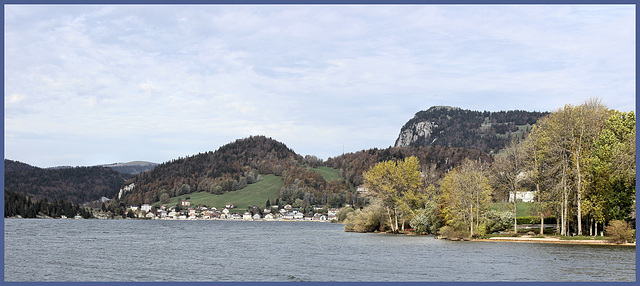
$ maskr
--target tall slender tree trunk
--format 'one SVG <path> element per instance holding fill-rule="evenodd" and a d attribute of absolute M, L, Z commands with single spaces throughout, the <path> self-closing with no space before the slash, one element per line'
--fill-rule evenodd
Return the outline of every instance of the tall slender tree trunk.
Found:
<path fill-rule="evenodd" d="M 536 183 L 536 193 L 539 195 L 537 196 L 538 202 L 538 208 L 541 220 L 540 225 L 540 235 L 543 235 L 544 233 L 544 213 L 542 209 L 542 203 L 540 197 L 540 192 L 539 183 Z"/>
<path fill-rule="evenodd" d="M 581 183 L 581 170 L 580 163 L 582 142 L 584 134 L 584 124 L 581 124 L 580 134 L 577 148 L 576 157 L 575 155 L 576 160 L 577 184 L 577 214 L 578 232 L 577 230 L 578 235 L 582 235 L 582 221 L 581 202 L 582 198 L 581 193 L 582 188 Z"/>
<path fill-rule="evenodd" d="M 517 192 L 514 188 L 513 195 L 514 193 L 514 233 L 518 234 L 517 233 Z"/>
<path fill-rule="evenodd" d="M 566 236 L 568 233 L 568 194 L 566 190 L 565 190 L 564 202 L 563 220 L 563 224 L 564 234 L 562 234 Z M 565 188 L 566 189 L 566 185 Z"/>
<path fill-rule="evenodd" d="M 480 216 L 479 215 L 479 192 L 478 195 L 476 197 L 476 229 L 480 228 L 479 227 Z"/>
<path fill-rule="evenodd" d="M 561 213 L 561 235 L 566 235 L 567 231 L 566 230 L 566 223 L 567 205 L 568 199 L 567 192 L 566 171 L 566 167 L 567 166 L 563 165 L 562 174 L 562 186 L 563 190 L 562 192 Z"/>
<path fill-rule="evenodd" d="M 473 236 L 474 227 L 472 226 L 474 226 L 473 217 L 473 204 L 474 203 L 470 202 L 470 227 L 471 225 L 470 231 L 470 235 Z"/>
<path fill-rule="evenodd" d="M 395 229 L 394 233 L 397 233 L 399 228 L 398 225 L 398 220 L 397 211 L 395 207 L 394 208 L 395 225 Z"/>
<path fill-rule="evenodd" d="M 394 224 L 393 226 L 393 220 L 392 218 L 390 209 L 387 206 L 387 211 L 389 220 L 389 224 L 392 230 L 392 232 L 396 232 L 395 231 L 393 228 Z"/>
<path fill-rule="evenodd" d="M 577 230 L 578 235 L 582 235 L 582 225 L 581 198 L 582 200 L 581 193 L 581 177 L 579 159 L 580 158 L 576 159 L 577 180 L 577 198 L 578 196 L 577 203 L 577 214 L 578 232 Z"/>

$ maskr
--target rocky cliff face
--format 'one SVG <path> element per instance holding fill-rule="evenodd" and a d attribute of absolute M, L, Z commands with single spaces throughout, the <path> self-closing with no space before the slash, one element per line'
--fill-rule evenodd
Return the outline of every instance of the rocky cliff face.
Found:
<path fill-rule="evenodd" d="M 437 124 L 427 121 L 420 122 L 413 122 L 408 128 L 401 130 L 400 134 L 397 139 L 394 146 L 397 147 L 404 147 L 409 146 L 418 141 L 422 139 L 426 141 L 429 141 L 434 128 L 437 127 Z"/>
<path fill-rule="evenodd" d="M 496 112 L 464 110 L 459 108 L 444 106 L 435 106 L 424 111 L 420 111 L 403 126 L 395 143 L 395 147 L 417 146 L 440 145 L 475 149 L 487 152 L 492 152 L 503 148 L 512 137 L 522 138 L 530 131 L 531 127 L 539 118 L 549 114 L 545 112 L 513 111 L 502 111 Z"/>

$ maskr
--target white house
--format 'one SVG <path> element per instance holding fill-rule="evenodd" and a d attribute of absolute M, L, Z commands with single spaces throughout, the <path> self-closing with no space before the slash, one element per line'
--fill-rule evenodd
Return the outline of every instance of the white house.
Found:
<path fill-rule="evenodd" d="M 252 219 L 255 220 L 260 220 L 261 218 L 261 217 L 259 213 L 255 213 L 257 214 L 253 215 Z"/>
<path fill-rule="evenodd" d="M 245 212 L 243 215 L 243 220 L 252 220 L 252 217 L 250 213 L 249 212 Z"/>
<path fill-rule="evenodd" d="M 325 221 L 327 220 L 327 216 L 323 215 L 319 213 L 315 213 L 313 217 L 313 220 L 318 221 Z"/>
<path fill-rule="evenodd" d="M 523 202 L 533 202 L 534 200 L 535 192 L 531 191 L 527 191 L 523 192 L 517 192 L 516 198 L 517 200 L 521 200 Z M 509 202 L 513 202 L 513 193 L 510 193 L 509 196 Z"/>
<path fill-rule="evenodd" d="M 304 214 L 299 212 L 297 212 L 293 215 L 293 219 L 299 220 L 303 220 L 304 218 Z"/>
<path fill-rule="evenodd" d="M 264 219 L 267 220 L 273 220 L 274 218 L 274 216 L 270 213 L 269 213 L 265 215 Z"/>
<path fill-rule="evenodd" d="M 143 204 L 140 209 L 143 211 L 148 212 L 150 212 L 152 207 L 152 206 L 148 204 Z"/>
<path fill-rule="evenodd" d="M 336 219 L 336 216 L 339 211 L 340 210 L 336 208 L 332 208 L 328 210 L 328 218 L 329 220 Z"/>

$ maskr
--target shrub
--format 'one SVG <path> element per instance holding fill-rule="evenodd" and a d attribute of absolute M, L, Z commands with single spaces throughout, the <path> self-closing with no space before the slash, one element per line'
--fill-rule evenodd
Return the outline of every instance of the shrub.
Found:
<path fill-rule="evenodd" d="M 627 222 L 619 220 L 613 220 L 605 227 L 605 231 L 610 238 L 609 242 L 620 244 L 632 241 L 635 235 L 635 231 L 629 226 Z"/>
<path fill-rule="evenodd" d="M 484 216 L 483 226 L 486 233 L 491 233 L 511 228 L 513 225 L 514 218 L 513 217 L 513 213 L 508 211 L 506 212 L 500 212 L 495 210 L 491 210 L 486 212 Z"/>
<path fill-rule="evenodd" d="M 517 223 L 520 224 L 540 224 L 541 221 L 539 216 L 528 216 L 524 217 L 518 217 L 517 219 Z M 549 216 L 551 217 L 546 217 L 544 220 L 545 224 L 555 224 L 556 220 L 555 216 Z"/>
<path fill-rule="evenodd" d="M 517 223 L 520 224 L 539 224 L 540 222 L 540 217 L 534 216 L 527 216 L 525 217 L 518 217 L 517 219 Z"/>
<path fill-rule="evenodd" d="M 484 237 L 487 233 L 487 228 L 486 224 L 481 224 L 478 228 L 474 229 L 474 232 L 473 237 Z"/>
<path fill-rule="evenodd" d="M 350 212 L 346 215 L 346 219 L 344 221 L 344 230 L 350 232 L 373 232 L 377 230 L 383 231 L 386 227 L 384 216 L 384 208 L 379 204 L 375 203 L 368 206 L 361 210 L 358 210 L 354 212 Z"/>
<path fill-rule="evenodd" d="M 464 230 L 462 229 L 450 226 L 445 226 L 440 229 L 440 235 L 445 238 L 452 240 L 464 239 L 470 237 L 469 231 L 465 229 Z"/>
<path fill-rule="evenodd" d="M 349 213 L 354 212 L 354 209 L 351 207 L 343 207 L 345 208 L 341 208 L 336 215 L 337 218 L 339 222 L 343 222 L 346 218 Z"/>
<path fill-rule="evenodd" d="M 441 221 L 438 217 L 437 209 L 438 205 L 434 202 L 427 202 L 425 205 L 425 209 L 419 210 L 416 215 L 412 218 L 410 222 L 410 226 L 418 233 L 435 233 L 441 225 Z"/>

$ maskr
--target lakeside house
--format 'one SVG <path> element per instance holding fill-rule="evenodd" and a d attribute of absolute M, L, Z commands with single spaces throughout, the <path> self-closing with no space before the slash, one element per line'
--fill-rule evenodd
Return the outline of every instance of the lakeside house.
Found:
<path fill-rule="evenodd" d="M 313 217 L 313 220 L 316 221 L 325 221 L 327 220 L 327 216 L 323 215 L 319 213 L 315 213 Z"/>
<path fill-rule="evenodd" d="M 337 219 L 336 216 L 339 211 L 339 209 L 335 208 L 330 208 L 328 211 L 328 219 L 330 220 Z"/>
<path fill-rule="evenodd" d="M 152 207 L 150 204 L 143 204 L 140 208 L 142 211 L 149 212 L 151 211 Z"/>

